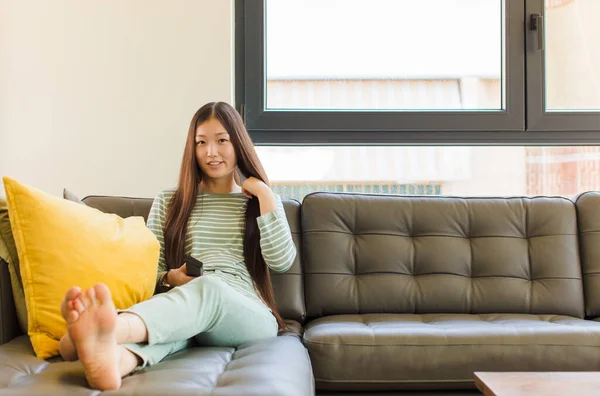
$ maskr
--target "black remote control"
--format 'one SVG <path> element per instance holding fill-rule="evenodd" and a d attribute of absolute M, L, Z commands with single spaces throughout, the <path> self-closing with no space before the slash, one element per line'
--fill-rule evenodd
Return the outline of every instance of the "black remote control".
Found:
<path fill-rule="evenodd" d="M 200 261 L 191 256 L 186 256 L 184 262 L 186 265 L 186 271 L 187 275 L 192 276 L 198 277 L 203 275 L 203 263 Z"/>

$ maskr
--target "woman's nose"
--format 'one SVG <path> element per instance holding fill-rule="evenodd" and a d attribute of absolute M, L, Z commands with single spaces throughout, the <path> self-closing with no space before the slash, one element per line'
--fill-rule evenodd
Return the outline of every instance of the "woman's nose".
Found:
<path fill-rule="evenodd" d="M 207 149 L 207 155 L 210 157 L 216 157 L 217 155 L 217 147 L 211 143 L 209 143 Z"/>

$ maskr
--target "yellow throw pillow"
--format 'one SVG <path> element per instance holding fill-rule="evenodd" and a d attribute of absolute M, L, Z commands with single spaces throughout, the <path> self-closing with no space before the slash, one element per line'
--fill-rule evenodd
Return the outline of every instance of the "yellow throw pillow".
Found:
<path fill-rule="evenodd" d="M 118 309 L 124 309 L 151 297 L 154 291 L 160 244 L 146 226 L 142 217 L 132 217 L 125 219 L 113 214 L 106 214 L 90 207 L 56 197 L 22 184 L 8 177 L 4 177 L 11 226 L 17 248 L 28 316 L 28 333 L 37 357 L 44 359 L 57 355 L 60 337 L 66 333 L 66 324 L 60 313 L 60 303 L 69 287 L 77 285 L 84 290 L 99 282 L 106 283 L 112 293 L 114 303 Z"/>

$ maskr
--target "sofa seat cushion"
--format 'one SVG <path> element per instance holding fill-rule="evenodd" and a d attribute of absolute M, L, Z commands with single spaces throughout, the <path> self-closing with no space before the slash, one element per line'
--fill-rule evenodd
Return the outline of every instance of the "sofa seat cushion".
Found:
<path fill-rule="evenodd" d="M 478 371 L 579 371 L 600 370 L 600 323 L 566 316 L 515 314 L 363 314 L 359 315 L 339 315 L 320 318 L 307 323 L 303 339 L 311 358 L 317 389 L 344 390 L 353 389 L 365 390 L 380 389 L 384 384 L 386 389 L 416 389 L 420 383 L 431 387 L 436 384 L 473 386 L 473 372 Z"/>
<path fill-rule="evenodd" d="M 269 340 L 248 344 L 237 348 L 201 347 L 188 349 L 170 356 L 160 363 L 142 370 L 123 379 L 121 390 L 109 392 L 112 395 L 130 395 L 134 394 L 151 395 L 284 395 L 314 395 L 314 384 L 310 362 L 307 352 L 297 336 L 281 336 Z M 21 336 L 0 347 L 0 394 L 21 395 L 96 395 L 100 392 L 89 388 L 85 379 L 83 368 L 80 362 L 65 362 L 56 357 L 50 362 L 36 358 L 27 336 Z"/>

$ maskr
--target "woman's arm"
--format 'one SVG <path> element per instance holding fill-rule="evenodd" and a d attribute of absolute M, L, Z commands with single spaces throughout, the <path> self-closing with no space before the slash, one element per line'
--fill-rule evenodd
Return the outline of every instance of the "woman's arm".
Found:
<path fill-rule="evenodd" d="M 276 272 L 285 272 L 291 267 L 296 256 L 296 250 L 281 199 L 276 195 L 267 187 L 268 191 L 266 191 L 257 196 L 259 201 L 261 216 L 257 218 L 260 234 L 260 244 L 263 257 L 267 265 Z"/>
<path fill-rule="evenodd" d="M 160 249 L 156 281 L 157 285 L 161 278 L 167 271 L 167 268 L 165 259 L 164 238 L 164 228 L 166 217 L 166 208 L 164 192 L 160 192 L 154 200 L 148 217 L 147 226 L 153 233 L 157 239 L 160 245 Z"/>
<path fill-rule="evenodd" d="M 258 197 L 261 216 L 257 217 L 257 221 L 260 233 L 260 245 L 263 257 L 268 267 L 278 272 L 285 272 L 291 267 L 296 256 L 296 249 L 292 239 L 291 233 L 285 212 L 280 197 L 274 194 L 268 185 L 255 177 L 251 177 L 242 182 L 242 191 L 249 199 L 254 196 Z"/>
<path fill-rule="evenodd" d="M 149 215 L 147 225 L 156 237 L 160 245 L 160 249 L 155 288 L 155 294 L 167 291 L 172 287 L 184 285 L 195 278 L 187 275 L 187 269 L 185 264 L 176 269 L 168 271 L 165 256 L 164 231 L 166 222 L 166 216 L 167 202 L 172 195 L 167 192 L 163 191 L 154 199 Z M 163 276 L 165 277 L 164 282 L 170 286 L 168 288 L 160 286 Z"/>
<path fill-rule="evenodd" d="M 261 190 L 257 195 L 259 202 L 260 211 L 261 215 L 264 215 L 274 211 L 277 209 L 277 197 L 267 185 L 263 183 L 264 187 Z"/>

